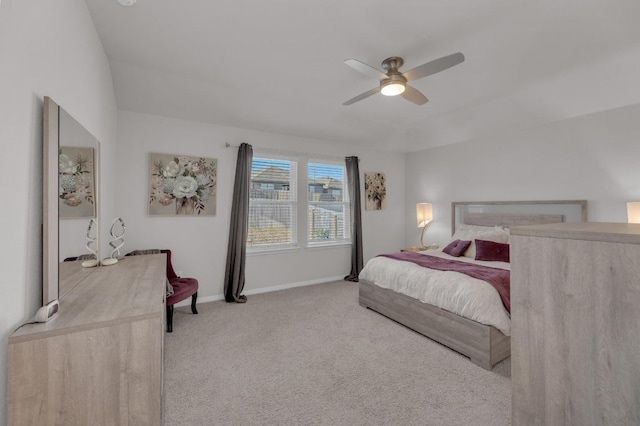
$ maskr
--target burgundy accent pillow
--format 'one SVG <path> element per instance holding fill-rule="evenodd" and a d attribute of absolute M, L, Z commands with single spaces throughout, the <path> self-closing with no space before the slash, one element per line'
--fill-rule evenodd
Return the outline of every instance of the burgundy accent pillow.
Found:
<path fill-rule="evenodd" d="M 488 261 L 495 261 L 508 262 L 510 261 L 509 254 L 509 244 L 501 243 L 490 241 L 475 239 L 476 251 L 475 260 Z"/>
<path fill-rule="evenodd" d="M 453 241 L 443 249 L 443 252 L 455 257 L 460 257 L 468 248 L 471 244 L 471 241 L 465 240 L 458 240 Z"/>

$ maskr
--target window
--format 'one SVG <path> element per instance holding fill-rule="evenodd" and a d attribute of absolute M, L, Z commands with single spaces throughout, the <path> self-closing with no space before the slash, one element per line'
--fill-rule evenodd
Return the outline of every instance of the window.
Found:
<path fill-rule="evenodd" d="M 297 157 L 279 157 L 275 155 L 257 153 L 252 160 L 249 212 L 249 223 L 247 246 L 253 252 L 291 248 L 299 245 L 320 246 L 350 242 L 349 199 L 346 190 L 346 166 L 340 162 L 310 160 L 303 156 Z"/>
<path fill-rule="evenodd" d="M 249 213 L 249 225 L 247 243 L 248 247 L 281 247 L 292 246 L 297 243 L 297 232 L 296 225 L 297 209 L 296 196 L 297 162 L 292 160 L 254 157 L 252 165 Z"/>
<path fill-rule="evenodd" d="M 345 185 L 346 179 L 345 166 L 324 162 L 309 161 L 307 169 L 308 180 L 307 185 L 308 189 L 307 193 L 308 229 L 307 238 L 310 245 L 333 242 L 344 242 L 350 240 L 349 219 L 349 201 Z"/>

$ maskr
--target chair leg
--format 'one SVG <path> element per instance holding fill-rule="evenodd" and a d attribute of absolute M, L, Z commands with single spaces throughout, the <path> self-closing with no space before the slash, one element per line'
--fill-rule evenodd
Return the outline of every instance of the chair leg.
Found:
<path fill-rule="evenodd" d="M 193 314 L 198 314 L 197 310 L 196 309 L 196 301 L 198 293 L 199 292 L 195 292 L 192 297 L 191 305 L 191 309 Z"/>
<path fill-rule="evenodd" d="M 171 333 L 172 331 L 173 310 L 173 305 L 167 305 L 166 308 L 166 316 L 167 328 L 167 332 Z"/>

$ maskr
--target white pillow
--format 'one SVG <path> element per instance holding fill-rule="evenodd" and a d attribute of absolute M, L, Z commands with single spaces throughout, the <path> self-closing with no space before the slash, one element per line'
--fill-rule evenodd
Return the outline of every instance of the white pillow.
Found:
<path fill-rule="evenodd" d="M 480 227 L 469 229 L 469 227 L 474 225 L 461 225 L 452 238 L 454 240 L 470 240 L 472 243 L 462 256 L 475 258 L 476 250 L 475 240 L 477 239 L 509 244 L 509 233 L 502 228 L 497 226 L 495 227 Z M 479 231 L 477 228 L 486 228 Z"/>

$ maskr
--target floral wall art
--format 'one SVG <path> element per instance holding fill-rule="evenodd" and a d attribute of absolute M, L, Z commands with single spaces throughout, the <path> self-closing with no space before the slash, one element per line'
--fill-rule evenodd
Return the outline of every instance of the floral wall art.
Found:
<path fill-rule="evenodd" d="M 95 186 L 94 163 L 94 152 L 92 147 L 60 147 L 58 157 L 59 161 L 58 176 L 59 198 L 59 217 L 63 219 L 88 218 L 95 218 Z"/>
<path fill-rule="evenodd" d="M 216 212 L 217 164 L 217 159 L 179 155 L 151 153 L 149 163 L 149 185 L 148 214 L 154 216 L 173 216 L 177 215 L 200 216 L 214 216 Z"/>
<path fill-rule="evenodd" d="M 386 194 L 385 173 L 364 173 L 366 201 L 365 206 L 365 210 L 382 210 L 386 208 Z"/>

